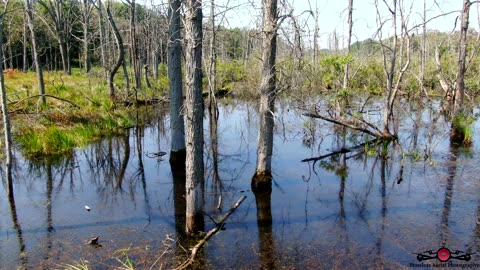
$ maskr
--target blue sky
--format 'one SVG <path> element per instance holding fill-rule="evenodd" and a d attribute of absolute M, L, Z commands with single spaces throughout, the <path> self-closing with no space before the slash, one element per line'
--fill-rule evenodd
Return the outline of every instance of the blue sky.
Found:
<path fill-rule="evenodd" d="M 319 28 L 320 47 L 325 48 L 330 34 L 335 30 L 340 38 L 340 46 L 342 46 L 342 38 L 347 30 L 346 10 L 349 0 L 278 0 L 279 6 L 284 14 L 293 8 L 293 15 L 298 17 L 303 29 L 304 42 L 311 42 L 314 26 L 314 19 L 304 11 L 318 8 L 319 14 Z M 220 13 L 226 10 L 223 24 L 230 27 L 259 27 L 261 23 L 261 0 L 215 0 L 215 4 L 218 5 L 216 13 Z M 377 31 L 375 0 L 354 0 L 353 4 L 354 8 L 353 15 L 354 24 L 352 42 L 364 40 L 368 38 L 375 38 L 373 34 Z M 462 0 L 426 0 L 427 12 L 427 19 L 452 11 L 458 11 L 462 8 Z M 423 0 L 403 0 L 406 9 L 406 13 L 410 13 L 410 25 L 420 24 L 422 22 Z M 455 18 L 461 14 L 457 12 L 456 13 L 430 21 L 427 26 L 428 30 L 452 31 L 455 25 Z M 478 29 L 478 3 L 471 7 L 470 18 L 470 28 Z M 204 16 L 208 18 L 210 0 L 203 0 L 204 8 Z M 390 16 L 382 0 L 379 0 L 382 16 Z M 391 23 L 386 23 L 383 32 L 384 37 L 388 36 L 391 29 Z M 157 0 L 165 3 L 169 0 Z M 389 4 L 394 0 L 386 0 Z M 459 26 L 458 22 L 457 31 Z"/>
<path fill-rule="evenodd" d="M 346 9 L 348 5 L 348 0 L 340 0 L 320 1 L 310 0 L 312 9 L 318 8 L 319 12 L 319 33 L 321 46 L 326 47 L 329 34 L 335 31 L 341 38 L 346 32 L 347 26 L 346 15 L 347 17 Z M 215 0 L 220 5 L 227 3 L 229 7 L 240 6 L 237 8 L 229 10 L 226 14 L 228 24 L 232 27 L 251 27 L 260 23 L 261 5 L 261 0 Z M 354 5 L 353 18 L 354 21 L 352 42 L 369 38 L 373 38 L 377 29 L 376 18 L 376 12 L 374 0 L 354 0 L 353 5 Z M 441 0 L 427 0 L 427 19 L 445 13 L 461 9 L 462 5 L 462 0 L 453 0 L 449 1 Z M 452 31 L 455 25 L 455 18 L 460 14 L 459 12 L 433 20 L 427 24 L 427 28 L 431 30 Z M 410 16 L 410 25 L 420 24 L 422 22 L 423 4 L 423 0 L 404 0 L 407 14 L 411 9 Z M 279 0 L 279 8 L 287 2 L 287 10 L 294 9 L 294 15 L 299 15 L 303 12 L 310 9 L 308 0 Z M 304 21 L 304 30 L 305 40 L 308 41 L 309 36 L 308 32 L 313 33 L 313 27 L 314 21 L 312 17 L 307 15 L 307 13 L 303 13 L 300 20 Z M 477 11 L 477 5 L 473 5 L 471 11 L 471 16 L 470 27 L 478 30 Z M 381 12 L 383 16 L 390 16 L 382 1 L 380 0 Z M 391 23 L 386 23 L 383 36 L 387 36 Z M 209 5 L 210 0 L 204 0 L 204 5 Z M 209 14 L 208 10 L 204 10 L 205 15 Z M 390 4 L 393 0 L 387 0 Z"/>

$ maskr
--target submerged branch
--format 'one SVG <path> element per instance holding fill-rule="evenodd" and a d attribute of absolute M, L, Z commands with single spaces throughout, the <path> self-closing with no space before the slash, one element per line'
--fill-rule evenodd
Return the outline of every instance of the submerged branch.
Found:
<path fill-rule="evenodd" d="M 371 130 L 364 128 L 356 126 L 341 122 L 337 120 L 333 119 L 327 117 L 312 113 L 304 113 L 303 115 L 305 116 L 322 119 L 323 120 L 339 125 L 368 134 L 377 138 L 382 137 L 383 135 L 371 131 Z"/>
<path fill-rule="evenodd" d="M 374 144 L 380 140 L 380 138 L 375 138 L 375 139 L 347 148 L 343 147 L 330 153 L 316 157 L 304 159 L 300 162 L 307 162 L 314 161 L 318 161 L 335 155 L 347 153 L 354 151 L 354 150 L 365 146 L 366 145 L 370 144 Z"/>
<path fill-rule="evenodd" d="M 217 222 L 215 227 L 209 231 L 207 233 L 204 238 L 197 243 L 192 249 L 192 252 L 188 260 L 187 260 L 179 266 L 175 270 L 185 269 L 191 265 L 194 261 L 197 254 L 202 247 L 209 239 L 212 236 L 222 228 L 226 220 L 240 205 L 246 198 L 246 196 L 242 196 L 232 207 L 221 219 Z"/>

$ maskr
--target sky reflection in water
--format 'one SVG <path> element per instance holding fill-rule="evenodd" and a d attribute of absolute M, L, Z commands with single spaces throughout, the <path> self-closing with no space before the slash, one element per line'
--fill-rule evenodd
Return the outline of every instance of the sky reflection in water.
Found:
<path fill-rule="evenodd" d="M 213 237 L 200 255 L 198 268 L 283 268 L 287 267 L 310 268 L 327 267 L 396 268 L 416 262 L 415 252 L 437 249 L 444 245 L 452 250 L 479 252 L 480 214 L 478 174 L 478 136 L 474 135 L 474 143 L 470 149 L 456 149 L 449 146 L 446 126 L 440 119 L 435 128 L 430 124 L 435 112 L 431 109 L 409 108 L 399 123 L 401 148 L 406 157 L 402 160 L 400 146 L 390 146 L 389 158 L 383 159 L 371 148 L 369 156 L 356 151 L 315 162 L 299 162 L 303 159 L 322 155 L 334 150 L 363 142 L 365 138 L 320 121 L 300 116 L 294 104 L 280 101 L 276 115 L 273 164 L 274 179 L 271 197 L 256 198 L 250 190 L 250 181 L 254 171 L 256 156 L 257 122 L 255 104 L 242 102 L 220 105 L 218 124 L 218 157 L 212 157 L 210 121 L 207 113 L 205 117 L 206 181 L 205 212 L 214 217 L 221 215 L 243 194 L 249 197 L 229 219 L 225 230 Z M 54 161 L 27 161 L 16 152 L 14 209 L 6 196 L 0 196 L 0 269 L 10 269 L 20 265 L 57 267 L 83 258 L 89 261 L 93 269 L 110 268 L 121 265 L 113 257 L 118 256 L 117 250 L 130 247 L 128 254 L 138 269 L 147 268 L 154 264 L 172 266 L 185 258 L 183 246 L 190 244 L 182 240 L 173 245 L 164 239 L 177 239 L 183 218 L 175 215 L 174 201 L 182 200 L 174 191 L 168 156 L 152 158 L 147 154 L 162 151 L 169 152 L 168 115 L 161 109 L 144 109 L 152 113 L 157 121 L 145 128 L 132 128 L 123 136 L 105 139 L 75 151 L 73 155 Z M 84 243 L 94 236 L 99 236 L 102 247 L 96 249 Z M 213 161 L 218 160 L 218 174 L 221 181 L 215 181 Z M 216 210 L 219 195 L 223 198 L 223 211 Z M 473 255 L 472 262 L 480 263 L 480 255 Z M 212 228 L 212 222 L 205 217 L 207 229 Z M 158 257 L 166 249 L 170 250 L 157 262 Z M 92 208 L 91 212 L 84 211 L 85 204 Z M 371 119 L 378 117 L 372 108 Z M 432 157 L 424 162 L 424 153 Z M 0 193 L 6 194 L 3 184 Z"/>

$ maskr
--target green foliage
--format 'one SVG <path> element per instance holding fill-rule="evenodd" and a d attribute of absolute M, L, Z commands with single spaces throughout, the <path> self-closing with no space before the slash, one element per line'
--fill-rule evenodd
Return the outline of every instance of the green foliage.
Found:
<path fill-rule="evenodd" d="M 243 80 L 245 76 L 244 72 L 244 68 L 240 61 L 218 61 L 217 66 L 217 80 L 219 85 L 223 88 L 229 84 L 229 83 L 236 82 Z M 227 89 L 230 90 L 232 89 Z"/>
<path fill-rule="evenodd" d="M 349 82 L 350 88 L 355 89 L 361 90 L 373 94 L 378 95 L 384 92 L 385 86 L 385 80 L 383 68 L 382 63 L 376 59 L 372 58 L 366 60 L 359 66 L 352 67 L 357 70 L 355 75 Z"/>
<path fill-rule="evenodd" d="M 125 248 L 127 249 L 121 249 L 114 252 L 115 259 L 122 265 L 123 269 L 133 270 L 135 269 L 134 266 L 133 261 L 130 259 L 128 254 L 129 248 Z"/>
<path fill-rule="evenodd" d="M 322 82 L 325 87 L 330 89 L 331 88 L 337 89 L 341 88 L 341 84 L 343 80 L 343 73 L 344 67 L 347 63 L 350 64 L 354 62 L 352 55 L 330 55 L 332 56 L 327 56 L 321 59 L 320 68 L 322 72 Z"/>
<path fill-rule="evenodd" d="M 132 126 L 133 122 L 128 115 L 128 109 L 113 111 L 116 106 L 108 95 L 108 90 L 105 84 L 82 75 L 79 71 L 74 69 L 72 76 L 66 76 L 53 72 L 45 72 L 46 93 L 69 101 L 64 101 L 47 97 L 47 105 L 40 108 L 36 98 L 28 98 L 33 90 L 24 88 L 27 84 L 36 85 L 33 81 L 35 77 L 35 72 L 23 73 L 21 77 L 13 72 L 6 82 L 9 99 L 13 101 L 17 100 L 20 102 L 13 102 L 10 107 L 11 110 L 20 110 L 34 113 L 32 117 L 21 117 L 12 121 L 15 132 L 14 140 L 19 144 L 24 155 L 31 157 L 58 155 L 69 152 L 78 147 L 82 147 L 94 140 L 110 134 L 116 134 L 124 132 L 124 128 Z M 79 108 L 73 107 L 69 102 L 76 104 Z M 40 110 L 42 114 L 37 114 Z"/>
<path fill-rule="evenodd" d="M 472 143 L 473 124 L 477 118 L 474 116 L 461 113 L 453 117 L 452 122 L 452 130 L 453 134 L 452 135 L 456 138 L 460 140 L 464 140 L 461 142 L 465 145 L 468 145 Z"/>
<path fill-rule="evenodd" d="M 420 160 L 422 156 L 418 151 L 412 151 L 414 150 L 410 151 L 409 151 L 404 154 L 404 156 L 409 157 L 412 162 L 416 162 Z"/>

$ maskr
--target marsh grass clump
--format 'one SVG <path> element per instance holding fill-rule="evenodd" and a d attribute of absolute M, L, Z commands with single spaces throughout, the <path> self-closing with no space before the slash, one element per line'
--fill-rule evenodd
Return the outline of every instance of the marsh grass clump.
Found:
<path fill-rule="evenodd" d="M 452 121 L 450 134 L 451 142 L 455 144 L 466 146 L 470 146 L 472 143 L 473 124 L 476 118 L 473 116 L 461 113 L 453 117 Z"/>
<path fill-rule="evenodd" d="M 83 147 L 89 143 L 107 136 L 120 134 L 133 125 L 133 122 L 125 112 L 95 114 L 91 113 L 85 113 L 79 115 L 51 113 L 26 122 L 19 128 L 15 139 L 19 144 L 24 155 L 28 157 L 53 156 L 67 153 L 72 151 L 76 148 Z M 34 120 L 34 123 L 29 122 Z"/>
<path fill-rule="evenodd" d="M 103 137 L 124 133 L 126 128 L 133 126 L 134 122 L 129 115 L 130 109 L 118 105 L 109 97 L 107 87 L 101 76 L 86 76 L 74 68 L 72 76 L 67 76 L 58 72 L 45 72 L 45 78 L 46 94 L 54 97 L 47 97 L 46 105 L 40 105 L 36 96 L 36 81 L 34 72 L 21 73 L 16 70 L 8 71 L 6 83 L 9 100 L 9 110 L 17 113 L 13 114 L 14 139 L 24 155 L 31 158 L 37 158 L 43 156 L 53 156 L 65 154 Z M 125 96 L 125 90 L 119 89 L 118 96 Z M 151 95 L 151 92 L 147 93 L 141 95 Z"/>

